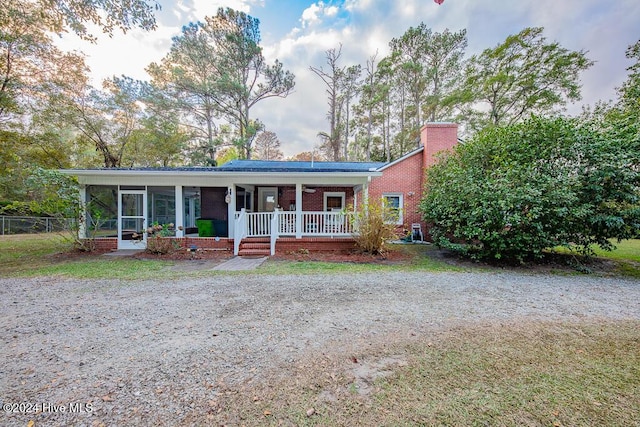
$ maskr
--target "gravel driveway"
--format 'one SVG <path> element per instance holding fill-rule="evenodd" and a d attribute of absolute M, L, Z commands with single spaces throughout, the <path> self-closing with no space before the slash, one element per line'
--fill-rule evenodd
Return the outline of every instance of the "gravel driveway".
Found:
<path fill-rule="evenodd" d="M 88 281 L 54 278 L 0 279 L 0 396 L 3 406 L 0 425 L 25 426 L 32 419 L 39 425 L 174 425 L 217 394 L 220 384 L 236 384 L 253 379 L 258 381 L 263 372 L 288 366 L 308 353 L 391 334 L 425 335 L 453 324 L 481 321 L 557 320 L 640 319 L 640 281 L 584 276 L 561 276 L 482 272 L 478 273 L 398 273 L 302 276 L 222 275 L 177 281 Z"/>

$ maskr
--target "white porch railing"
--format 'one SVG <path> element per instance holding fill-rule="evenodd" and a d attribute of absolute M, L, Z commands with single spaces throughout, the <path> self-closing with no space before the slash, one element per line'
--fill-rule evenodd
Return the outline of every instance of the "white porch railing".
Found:
<path fill-rule="evenodd" d="M 234 255 L 238 254 L 240 242 L 244 237 L 270 237 L 271 245 L 271 255 L 275 254 L 275 244 L 278 238 L 284 236 L 294 236 L 298 237 L 297 230 L 301 230 L 300 236 L 346 237 L 352 235 L 354 231 L 353 222 L 353 212 L 304 211 L 299 214 L 291 211 L 284 211 L 249 213 L 243 210 L 236 213 L 234 235 Z M 300 223 L 300 227 L 296 226 Z"/>
<path fill-rule="evenodd" d="M 247 214 L 244 208 L 237 214 L 234 224 L 234 255 L 238 255 L 239 251 L 240 244 L 243 238 L 245 238 L 247 234 L 247 220 L 246 216 Z"/>

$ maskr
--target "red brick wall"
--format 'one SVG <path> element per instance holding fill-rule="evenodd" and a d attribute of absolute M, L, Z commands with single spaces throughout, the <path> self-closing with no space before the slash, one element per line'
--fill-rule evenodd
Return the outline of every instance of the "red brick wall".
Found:
<path fill-rule="evenodd" d="M 276 247 L 276 253 L 284 253 L 297 251 L 301 249 L 305 249 L 311 252 L 325 251 L 336 252 L 348 252 L 355 249 L 355 241 L 351 238 L 308 237 L 303 237 L 302 239 L 288 238 L 281 238 L 277 240 Z"/>
<path fill-rule="evenodd" d="M 100 251 L 113 251 L 117 250 L 117 238 L 95 238 L 94 241 L 96 249 Z"/>
<path fill-rule="evenodd" d="M 421 222 L 421 218 L 418 212 L 418 207 L 421 197 L 423 185 L 423 160 L 421 152 L 417 152 L 402 161 L 384 169 L 382 176 L 373 178 L 369 187 L 369 197 L 380 199 L 384 193 L 397 193 L 402 194 L 403 202 L 402 210 L 403 216 L 403 224 L 398 226 L 397 231 L 399 234 L 403 234 L 405 229 L 410 231 L 412 223 L 417 223 Z"/>
<path fill-rule="evenodd" d="M 425 234 L 427 230 L 426 226 L 418 210 L 424 187 L 425 169 L 435 163 L 439 152 L 453 148 L 457 143 L 457 133 L 458 125 L 454 123 L 427 123 L 421 130 L 421 143 L 424 148 L 422 152 L 416 153 L 397 163 L 383 170 L 383 175 L 372 179 L 369 188 L 369 196 L 379 198 L 386 193 L 399 193 L 403 195 L 403 225 L 397 227 L 397 231 L 400 235 L 406 230 L 411 230 L 412 223 L 420 223 Z"/>
<path fill-rule="evenodd" d="M 306 249 L 311 252 L 320 251 L 334 251 L 341 252 L 353 250 L 355 246 L 355 242 L 352 238 L 304 237 L 302 239 L 288 238 L 281 238 L 277 240 L 276 250 L 280 253 L 284 253 L 294 251 L 301 249 Z M 220 238 L 217 242 L 214 238 L 194 237 L 187 237 L 183 238 L 171 238 L 179 243 L 180 247 L 184 249 L 195 245 L 196 248 L 227 250 L 233 252 L 233 239 Z M 117 250 L 117 238 L 103 238 L 95 240 L 97 250 L 105 251 L 112 250 Z"/>
<path fill-rule="evenodd" d="M 210 219 L 227 220 L 228 216 L 228 210 L 225 198 L 227 189 L 218 187 L 201 187 L 201 218 Z"/>
<path fill-rule="evenodd" d="M 303 192 L 302 195 L 303 202 L 302 209 L 304 211 L 323 211 L 324 203 L 324 192 L 345 192 L 345 208 L 353 204 L 353 187 L 316 187 L 311 184 L 307 187 L 316 189 L 316 193 L 309 193 Z M 279 190 L 281 194 L 278 199 L 278 202 L 282 209 L 289 210 L 290 204 L 295 204 L 295 187 L 280 187 Z"/>
<path fill-rule="evenodd" d="M 444 151 L 452 149 L 457 143 L 458 124 L 454 123 L 429 123 L 421 128 L 421 144 L 425 147 L 424 154 L 424 167 L 426 168 L 431 166 L 436 163 L 438 153 Z"/>
<path fill-rule="evenodd" d="M 216 241 L 215 237 L 186 237 L 182 238 L 174 238 L 180 245 L 181 248 L 189 248 L 193 246 L 197 248 L 216 249 L 222 249 L 229 250 L 233 251 L 233 239 L 221 238 L 217 241 Z"/>

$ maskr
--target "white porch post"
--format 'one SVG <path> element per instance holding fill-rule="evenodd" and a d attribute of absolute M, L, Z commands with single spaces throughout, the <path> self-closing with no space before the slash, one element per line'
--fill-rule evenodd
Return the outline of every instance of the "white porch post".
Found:
<path fill-rule="evenodd" d="M 175 185 L 175 211 L 176 215 L 175 222 L 176 237 L 184 237 L 185 228 L 184 213 L 184 204 L 183 187 L 180 185 Z"/>
<path fill-rule="evenodd" d="M 296 217 L 295 223 L 296 231 L 296 239 L 302 239 L 302 183 L 296 183 L 296 197 L 295 195 Z"/>
<path fill-rule="evenodd" d="M 362 199 L 363 206 L 366 206 L 368 202 L 369 192 L 369 182 L 371 181 L 371 177 L 369 177 L 368 176 L 367 181 L 363 186 L 363 191 L 362 189 L 363 197 L 363 201 Z"/>
<path fill-rule="evenodd" d="M 79 195 L 81 204 L 81 208 L 79 214 L 84 217 L 76 218 L 78 222 L 78 238 L 82 239 L 87 237 L 86 233 L 87 227 L 86 223 L 88 219 L 87 204 L 87 191 L 85 185 L 79 185 Z"/>
<path fill-rule="evenodd" d="M 235 183 L 227 188 L 231 190 L 229 195 L 230 199 L 228 206 L 228 238 L 234 238 L 235 232 L 235 224 L 236 202 L 236 194 L 237 188 Z"/>

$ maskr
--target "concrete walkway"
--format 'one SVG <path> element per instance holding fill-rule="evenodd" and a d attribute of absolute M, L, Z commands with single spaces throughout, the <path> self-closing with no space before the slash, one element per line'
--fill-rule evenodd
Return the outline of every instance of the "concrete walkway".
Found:
<path fill-rule="evenodd" d="M 243 257 L 236 256 L 223 263 L 216 266 L 211 270 L 230 271 L 254 270 L 264 262 L 268 257 L 261 257 L 257 258 Z"/>

